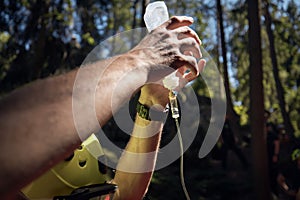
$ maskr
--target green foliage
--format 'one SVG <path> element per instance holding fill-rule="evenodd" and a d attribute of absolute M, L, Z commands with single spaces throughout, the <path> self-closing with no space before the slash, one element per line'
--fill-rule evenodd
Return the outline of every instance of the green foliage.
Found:
<path fill-rule="evenodd" d="M 300 106 L 299 96 L 300 92 L 300 50 L 299 52 L 300 44 L 300 10 L 299 6 L 294 1 L 290 1 L 287 5 L 286 9 L 281 9 L 278 15 L 278 13 L 274 16 L 275 20 L 275 26 L 274 30 L 277 44 L 276 46 L 276 50 L 278 54 L 278 60 L 280 68 L 280 77 L 282 81 L 284 87 L 285 95 L 285 99 L 287 103 L 287 108 L 286 108 L 290 115 L 292 123 L 296 131 L 295 135 L 299 135 L 300 131 L 300 119 L 299 114 Z"/>
<path fill-rule="evenodd" d="M 297 96 L 299 93 L 299 69 L 300 71 L 299 62 L 300 55 L 299 46 L 299 29 L 300 25 L 299 20 L 299 6 L 293 1 L 289 1 L 286 5 L 281 3 L 275 2 L 272 4 L 271 15 L 274 21 L 273 31 L 275 36 L 275 44 L 280 73 L 280 78 L 284 87 L 285 99 L 288 105 L 287 110 L 292 120 L 295 129 L 299 131 L 300 118 L 295 113 L 299 111 L 299 100 Z M 236 103 L 242 104 L 237 109 L 241 116 L 242 119 L 247 119 L 247 114 L 249 110 L 249 58 L 247 48 L 248 38 L 248 31 L 246 5 L 246 2 L 236 2 L 227 14 L 228 22 L 227 31 L 230 31 L 228 46 L 230 50 L 230 60 L 234 73 L 235 83 L 236 87 L 234 87 L 232 97 Z M 262 18 L 262 29 L 263 71 L 264 98 L 266 109 L 271 111 L 278 110 L 271 115 L 271 120 L 276 123 L 284 123 L 279 108 L 279 104 L 272 70 L 272 67 L 269 50 L 270 46 L 263 22 L 264 18 Z"/>
<path fill-rule="evenodd" d="M 235 107 L 235 111 L 240 115 L 242 125 L 249 123 L 248 119 L 249 106 L 250 102 L 249 95 L 249 55 L 247 50 L 248 46 L 248 29 L 247 10 L 247 6 L 245 2 L 237 2 L 233 7 L 231 11 L 227 13 L 226 17 L 228 20 L 226 29 L 230 30 L 230 34 L 228 40 L 228 48 L 230 52 L 230 65 L 235 73 L 233 75 L 236 86 L 232 88 L 233 93 L 232 98 L 234 103 L 239 105 Z"/>
<path fill-rule="evenodd" d="M 89 45 L 95 45 L 95 40 L 94 39 L 89 32 L 87 33 L 86 33 L 82 35 L 82 39 L 86 41 Z"/>
<path fill-rule="evenodd" d="M 108 0 L 47 0 L 43 1 L 33 0 L 2 0 L 0 6 L 0 96 L 28 82 L 70 70 L 80 65 L 86 56 L 97 44 L 115 34 L 140 26 L 143 19 L 142 6 L 142 1 Z M 273 0 L 270 11 L 274 24 L 272 28 L 275 36 L 275 44 L 280 73 L 280 79 L 284 87 L 284 96 L 287 103 L 287 110 L 296 131 L 295 135 L 300 137 L 300 9 L 295 0 L 277 1 Z M 231 88 L 235 111 L 240 115 L 240 125 L 247 125 L 249 121 L 249 68 L 248 37 L 247 0 L 240 1 L 223 1 L 226 41 L 231 79 Z M 215 1 L 204 0 L 187 0 L 183 1 L 165 0 L 171 15 L 185 15 L 192 16 L 195 22 L 192 26 L 202 40 L 202 46 L 209 54 L 207 68 L 216 62 L 220 70 L 223 63 L 220 57 L 219 37 L 216 31 L 217 25 Z M 282 121 L 269 52 L 269 44 L 265 28 L 263 25 L 262 34 L 264 91 L 265 107 L 269 110 L 278 110 L 271 115 L 271 121 L 282 124 Z M 197 183 L 194 193 L 199 196 L 198 188 L 215 189 L 211 191 L 199 191 L 202 193 L 212 195 L 224 185 L 232 186 L 226 182 L 219 182 L 211 181 L 212 177 L 203 177 L 211 166 L 206 166 L 199 171 L 204 173 L 194 177 L 194 183 Z M 212 97 L 202 76 L 194 81 L 193 86 L 198 95 Z M 130 38 L 115 38 L 111 52 L 117 52 L 118 48 L 122 51 L 131 42 Z M 155 186 L 167 181 L 163 177 L 154 175 L 153 182 Z M 221 194 L 214 199 L 220 199 L 231 188 L 223 187 Z M 178 180 L 171 182 L 171 186 L 179 189 Z M 224 178 L 223 174 L 213 177 Z M 166 191 L 163 187 L 159 196 Z M 174 196 L 178 193 L 170 190 Z M 265 17 L 261 17 L 262 25 Z M 212 78 L 216 75 L 212 73 Z"/>
<path fill-rule="evenodd" d="M 1 1 L 0 6 L 0 24 L 2 28 L 0 35 L 0 93 L 4 93 L 33 80 L 69 70 L 80 65 L 89 51 L 103 39 L 110 35 L 108 28 L 108 20 L 111 16 L 113 10 L 115 14 L 115 29 L 122 30 L 128 21 L 132 20 L 131 11 L 129 7 L 130 2 L 121 1 L 110 2 L 105 0 L 97 1 L 93 0 L 83 1 L 61 0 L 32 1 L 28 0 L 18 0 L 14 1 Z"/>
<path fill-rule="evenodd" d="M 23 0 L 9 1 L 5 0 L 0 2 L 0 23 L 1 27 L 0 38 L 0 93 L 2 94 L 33 80 L 69 70 L 80 65 L 85 57 L 96 44 L 117 33 L 128 30 L 133 27 L 139 27 L 142 20 L 142 1 L 106 0 L 89 0 L 85 1 L 67 0 L 48 0 L 44 1 L 30 0 Z M 271 5 L 271 15 L 274 21 L 273 29 L 276 43 L 275 45 L 280 72 L 280 78 L 284 88 L 284 94 L 287 105 L 287 110 L 295 129 L 299 132 L 300 117 L 298 114 L 300 110 L 300 93 L 299 89 L 300 79 L 300 24 L 299 3 L 293 0 L 287 0 L 286 3 L 274 1 Z M 241 116 L 241 123 L 248 124 L 249 101 L 249 75 L 248 32 L 247 7 L 246 1 L 223 1 L 226 41 L 228 51 L 229 69 L 231 77 L 231 94 L 236 110 Z M 215 1 L 186 0 L 182 1 L 166 0 L 171 15 L 184 15 L 193 16 L 195 23 L 191 26 L 199 35 L 203 43 L 202 48 L 209 52 L 208 62 L 214 62 L 221 66 L 223 61 L 219 57 L 219 42 L 216 30 L 217 26 Z M 265 107 L 269 110 L 279 110 L 272 115 L 272 120 L 277 123 L 283 123 L 279 108 L 269 51 L 269 45 L 265 27 L 263 27 L 262 31 Z M 195 81 L 193 86 L 199 95 L 210 96 L 205 81 L 200 77 Z M 119 40 L 115 42 L 116 47 L 126 41 Z"/>

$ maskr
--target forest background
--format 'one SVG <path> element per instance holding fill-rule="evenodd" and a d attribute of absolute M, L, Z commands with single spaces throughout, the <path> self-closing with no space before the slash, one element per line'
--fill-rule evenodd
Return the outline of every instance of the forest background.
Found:
<path fill-rule="evenodd" d="M 271 113 L 270 121 L 282 128 L 284 133 L 293 141 L 297 141 L 300 134 L 300 60 L 300 3 L 293 0 L 262 0 L 258 6 L 260 34 L 260 38 L 250 38 L 249 31 L 251 16 L 257 12 L 248 9 L 254 1 L 217 0 L 213 1 L 206 0 L 202 1 L 194 0 L 176 1 L 165 1 L 169 9 L 170 15 L 185 15 L 192 16 L 195 22 L 192 28 L 197 32 L 203 43 L 203 47 L 215 61 L 223 77 L 227 102 L 227 111 L 236 136 L 239 140 L 241 145 L 246 144 L 244 150 L 249 160 L 259 162 L 264 157 L 255 157 L 255 153 L 250 153 L 257 150 L 253 142 L 255 124 L 251 123 L 251 110 L 260 109 L 260 115 L 264 112 L 261 108 L 251 108 L 251 101 L 256 97 L 249 92 L 252 86 L 251 77 L 257 77 L 262 76 L 262 89 L 263 109 Z M 109 1 L 105 0 L 47 0 L 43 1 L 31 0 L 2 0 L 0 6 L 0 95 L 4 96 L 12 90 L 37 79 L 66 72 L 81 65 L 87 54 L 102 41 L 118 33 L 145 26 L 142 18 L 146 5 L 151 1 L 143 0 L 134 0 L 130 1 L 118 0 Z M 210 161 L 210 157 L 195 161 L 193 152 L 198 152 L 199 144 L 189 147 L 186 160 L 194 160 L 187 164 L 187 181 L 193 195 L 199 199 L 221 199 L 242 196 L 248 194 L 251 198 L 254 180 L 246 174 L 242 173 L 242 178 L 236 179 L 237 174 L 242 171 L 237 164 L 228 178 L 221 181 L 220 177 L 227 173 L 218 170 L 216 166 Z M 171 170 L 159 171 L 155 173 L 149 193 L 153 200 L 167 198 L 180 199 L 184 198 L 175 194 L 180 188 L 176 167 Z M 256 41 L 261 41 L 261 74 L 251 73 L 251 50 L 250 45 Z M 202 104 L 208 104 L 205 99 L 210 97 L 204 82 L 201 77 L 192 84 Z M 258 143 L 259 148 L 265 148 Z M 204 124 L 201 129 L 206 129 Z"/>

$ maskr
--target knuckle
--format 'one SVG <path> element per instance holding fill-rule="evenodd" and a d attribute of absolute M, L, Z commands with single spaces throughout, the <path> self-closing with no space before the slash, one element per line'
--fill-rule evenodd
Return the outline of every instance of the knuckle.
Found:
<path fill-rule="evenodd" d="M 189 27 L 185 26 L 183 27 L 179 27 L 181 28 L 177 31 L 180 33 L 185 34 L 190 34 L 191 33 L 191 29 Z"/>
<path fill-rule="evenodd" d="M 169 26 L 171 24 L 172 24 L 180 22 L 179 18 L 176 16 L 172 16 L 168 21 Z"/>
<path fill-rule="evenodd" d="M 185 31 L 188 33 L 194 33 L 194 31 L 189 27 L 185 26 Z"/>
<path fill-rule="evenodd" d="M 164 32 L 164 34 L 162 36 L 163 40 L 164 39 L 172 38 L 172 32 L 168 31 Z"/>
<path fill-rule="evenodd" d="M 161 54 L 165 57 L 172 59 L 172 58 L 176 58 L 177 55 L 178 57 L 178 53 L 175 49 L 174 51 L 172 46 L 170 46 L 166 49 L 168 50 L 163 51 L 163 54 Z"/>
<path fill-rule="evenodd" d="M 198 46 L 194 38 L 190 38 L 191 40 L 190 41 L 190 45 L 194 46 Z"/>
<path fill-rule="evenodd" d="M 193 47 L 197 48 L 198 46 L 198 45 L 194 38 L 184 38 L 186 39 L 182 40 L 182 46 L 187 47 Z"/>
<path fill-rule="evenodd" d="M 157 37 L 158 37 L 160 41 L 165 40 L 169 38 L 172 38 L 173 36 L 172 32 L 167 30 L 158 30 L 157 33 Z"/>
<path fill-rule="evenodd" d="M 173 16 L 169 19 L 171 20 L 175 20 L 179 21 L 179 16 Z"/>

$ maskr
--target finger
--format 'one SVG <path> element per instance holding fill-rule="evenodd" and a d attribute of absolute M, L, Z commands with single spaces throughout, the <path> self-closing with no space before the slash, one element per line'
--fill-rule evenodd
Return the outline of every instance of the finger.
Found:
<path fill-rule="evenodd" d="M 202 72 L 204 69 L 206 65 L 206 60 L 204 59 L 200 59 L 198 63 L 199 72 Z"/>
<path fill-rule="evenodd" d="M 189 82 L 193 80 L 199 76 L 195 74 L 196 73 L 190 72 L 186 74 L 182 77 L 185 79 Z M 198 64 L 198 68 L 199 72 L 203 71 L 204 67 L 205 69 L 206 61 L 203 59 L 201 59 Z"/>
<path fill-rule="evenodd" d="M 193 80 L 198 77 L 197 75 L 191 72 L 188 73 L 183 76 L 184 80 L 185 79 L 189 82 Z M 199 72 L 202 72 L 205 67 L 206 63 L 207 62 L 203 59 L 201 59 L 198 63 L 198 68 Z"/>
<path fill-rule="evenodd" d="M 191 70 L 191 72 L 197 75 L 199 74 L 199 71 L 197 61 L 195 57 L 189 56 L 188 56 L 181 54 L 181 56 L 176 56 L 176 61 L 170 66 L 173 68 L 177 70 L 178 69 L 184 66 Z"/>
<path fill-rule="evenodd" d="M 161 26 L 166 27 L 166 29 L 172 30 L 178 28 L 178 27 L 187 26 L 191 25 L 193 23 L 193 19 L 192 17 L 182 16 L 174 16 L 172 17 L 166 22 Z"/>
<path fill-rule="evenodd" d="M 184 66 L 182 67 L 180 67 L 177 71 L 178 74 L 179 72 L 178 76 L 183 76 L 184 74 L 187 70 L 188 69 Z"/>
<path fill-rule="evenodd" d="M 178 34 L 178 39 L 181 39 L 191 37 L 195 39 L 199 46 L 200 44 L 201 46 L 201 41 L 196 32 L 190 28 L 186 26 L 182 27 L 180 27 L 172 31 Z"/>
<path fill-rule="evenodd" d="M 189 82 L 195 79 L 196 78 L 198 77 L 194 74 L 195 73 L 190 72 L 186 74 L 185 74 L 183 78 L 187 80 L 187 82 Z"/>
<path fill-rule="evenodd" d="M 192 53 L 194 57 L 198 58 L 198 59 L 202 57 L 202 56 L 201 52 L 200 47 L 193 38 L 185 38 L 179 41 L 180 46 L 181 44 L 180 50 L 182 53 L 186 52 L 190 52 Z"/>
<path fill-rule="evenodd" d="M 187 50 L 183 52 L 183 54 L 189 56 L 193 56 L 194 55 L 192 51 L 187 51 Z"/>

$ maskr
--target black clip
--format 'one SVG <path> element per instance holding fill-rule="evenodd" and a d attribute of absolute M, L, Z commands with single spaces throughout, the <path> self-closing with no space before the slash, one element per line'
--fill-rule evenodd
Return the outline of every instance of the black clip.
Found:
<path fill-rule="evenodd" d="M 104 195 L 111 194 L 115 192 L 117 188 L 117 185 L 113 184 L 105 183 L 101 184 L 95 184 L 81 187 L 74 190 L 70 195 L 58 196 L 53 197 L 53 200 L 88 200 L 91 198 Z"/>

